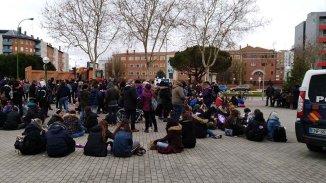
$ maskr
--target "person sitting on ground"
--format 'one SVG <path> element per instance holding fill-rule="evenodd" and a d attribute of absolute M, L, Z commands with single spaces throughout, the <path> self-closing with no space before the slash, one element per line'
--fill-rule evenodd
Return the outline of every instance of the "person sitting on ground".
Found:
<path fill-rule="evenodd" d="M 216 106 L 219 107 L 223 104 L 224 101 L 223 96 L 224 96 L 222 92 L 219 92 L 219 94 L 216 99 L 215 102 Z"/>
<path fill-rule="evenodd" d="M 238 99 L 237 97 L 238 103 L 238 107 L 245 107 L 244 101 L 242 97 L 240 96 L 242 95 L 238 95 Z"/>
<path fill-rule="evenodd" d="M 114 139 L 114 135 L 108 129 L 108 122 L 104 120 L 101 120 L 98 125 L 97 125 L 90 129 L 89 135 L 85 146 L 84 149 L 84 155 L 89 156 L 99 157 L 103 157 L 107 156 L 108 150 L 108 145 L 109 143 L 107 142 L 108 138 L 113 139 Z"/>
<path fill-rule="evenodd" d="M 2 111 L 6 114 L 7 114 L 12 111 L 14 106 L 11 101 L 7 101 L 6 105 L 3 107 Z"/>
<path fill-rule="evenodd" d="M 183 144 L 185 148 L 194 148 L 196 144 L 196 138 L 195 123 L 192 116 L 192 110 L 190 106 L 185 106 L 185 109 L 182 114 L 182 119 L 180 122 L 180 123 L 182 126 L 182 144 Z"/>
<path fill-rule="evenodd" d="M 133 153 L 137 151 L 140 146 L 139 142 L 133 142 L 133 139 L 132 132 L 129 125 L 129 121 L 125 119 L 118 125 L 118 126 L 114 134 L 113 132 L 114 140 L 112 147 L 112 154 L 117 157 L 130 157 Z"/>
<path fill-rule="evenodd" d="M 18 107 L 14 107 L 12 111 L 7 114 L 7 117 L 5 122 L 3 126 L 4 130 L 15 130 L 19 129 L 24 128 L 24 126 L 20 117 L 18 110 L 19 112 Z"/>
<path fill-rule="evenodd" d="M 263 141 L 265 137 L 267 134 L 267 126 L 262 112 L 258 109 L 257 108 L 254 112 L 254 117 L 248 122 L 248 126 L 246 127 L 245 132 L 247 139 L 253 141 Z"/>
<path fill-rule="evenodd" d="M 63 157 L 75 151 L 75 142 L 71 136 L 66 129 L 66 127 L 60 122 L 58 121 L 51 124 L 46 134 L 47 145 L 46 146 L 46 150 L 49 157 Z"/>
<path fill-rule="evenodd" d="M 23 121 L 25 124 L 26 127 L 31 121 L 31 120 L 36 118 L 41 119 L 42 122 L 44 122 L 44 117 L 41 111 L 38 106 L 34 103 L 32 102 L 28 102 L 27 105 L 28 109 L 26 114 L 24 118 L 23 117 Z"/>
<path fill-rule="evenodd" d="M 87 106 L 84 109 L 84 126 L 86 129 L 86 133 L 90 133 L 89 132 L 94 126 L 98 125 L 98 121 L 97 119 L 98 115 L 96 113 L 92 112 L 91 107 Z"/>
<path fill-rule="evenodd" d="M 238 136 L 243 134 L 244 132 L 244 127 L 241 123 L 240 115 L 240 111 L 236 110 L 233 110 L 231 113 L 230 118 L 229 116 L 225 124 L 225 134 L 229 136 Z"/>
<path fill-rule="evenodd" d="M 211 119 L 212 114 L 214 116 L 216 112 L 216 111 L 215 107 L 210 107 L 210 108 L 206 113 L 202 114 L 193 114 L 192 117 L 193 118 L 195 122 L 196 134 L 196 138 L 206 138 L 208 134 L 208 136 L 214 138 L 222 138 L 222 136 L 220 135 L 215 134 L 212 130 L 208 129 L 208 126 L 209 120 L 214 120 L 216 119 Z"/>
<path fill-rule="evenodd" d="M 236 97 L 234 96 L 236 95 L 233 95 L 230 100 L 230 101 L 233 105 L 237 107 L 238 105 L 238 101 Z"/>
<path fill-rule="evenodd" d="M 58 109 L 51 117 L 47 124 L 49 126 L 55 122 L 59 121 L 62 122 L 63 122 L 63 118 L 64 112 L 62 109 Z"/>
<path fill-rule="evenodd" d="M 84 135 L 85 133 L 85 132 L 82 127 L 79 121 L 79 117 L 74 110 L 70 110 L 68 113 L 63 116 L 63 122 L 62 122 L 66 127 L 69 134 L 72 135 L 73 138 L 76 138 Z"/>
<path fill-rule="evenodd" d="M 244 113 L 242 117 L 241 116 L 241 121 L 242 125 L 247 125 L 248 124 L 248 120 L 249 114 L 251 111 L 249 108 L 245 108 L 244 111 Z"/>
<path fill-rule="evenodd" d="M 27 125 L 23 133 L 21 134 L 25 136 L 24 139 L 23 144 L 20 149 L 19 149 L 22 154 L 27 155 L 33 155 L 41 153 L 45 151 L 46 149 L 46 141 L 45 132 L 42 125 L 42 120 L 37 118 L 36 119 L 32 119 L 30 124 Z"/>
<path fill-rule="evenodd" d="M 278 116 L 277 112 L 273 111 L 274 112 L 271 112 L 267 121 L 267 131 L 268 129 L 267 139 L 272 140 L 273 140 L 274 134 L 275 129 L 280 126 L 281 126 L 281 124 L 279 120 L 279 116 Z"/>
<path fill-rule="evenodd" d="M 160 139 L 154 140 L 154 142 L 153 142 L 157 149 L 159 153 L 165 154 L 178 153 L 182 152 L 184 148 L 184 147 L 182 143 L 182 126 L 178 122 L 171 118 L 170 117 L 167 121 L 166 129 L 167 135 L 164 137 Z"/>

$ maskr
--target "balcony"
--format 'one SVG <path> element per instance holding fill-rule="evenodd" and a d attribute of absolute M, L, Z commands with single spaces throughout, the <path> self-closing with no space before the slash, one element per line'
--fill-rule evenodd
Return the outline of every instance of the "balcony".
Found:
<path fill-rule="evenodd" d="M 326 30 L 326 24 L 322 24 L 320 25 L 319 26 L 319 30 Z"/>
<path fill-rule="evenodd" d="M 3 45 L 6 46 L 11 46 L 12 44 L 12 42 L 10 41 L 3 41 Z"/>
<path fill-rule="evenodd" d="M 11 53 L 13 51 L 9 48 L 3 48 L 3 53 Z"/>

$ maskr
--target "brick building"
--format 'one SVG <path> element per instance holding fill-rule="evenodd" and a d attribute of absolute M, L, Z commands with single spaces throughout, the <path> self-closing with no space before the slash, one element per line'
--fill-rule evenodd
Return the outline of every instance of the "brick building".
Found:
<path fill-rule="evenodd" d="M 26 34 L 26 30 L 24 33 L 19 32 L 18 35 L 19 40 L 17 46 L 17 31 L 11 30 L 0 30 L 0 54 L 8 55 L 9 54 L 23 53 L 29 55 L 33 55 L 38 56 L 42 58 L 46 56 L 49 58 L 51 63 L 55 66 L 58 71 L 64 71 L 68 70 L 69 60 L 69 55 L 61 50 L 61 47 L 58 49 L 54 47 L 50 44 L 43 41 L 42 39 L 36 38 L 35 39 L 33 35 L 29 36 Z"/>
<path fill-rule="evenodd" d="M 285 67 L 277 64 L 277 52 L 273 50 L 257 47 L 253 47 L 248 45 L 240 50 L 234 50 L 228 51 L 232 57 L 232 62 L 239 62 L 243 64 L 242 79 L 242 83 L 257 85 L 259 80 L 264 80 L 266 84 L 269 80 L 274 83 L 281 80 L 283 76 L 280 76 L 280 69 Z M 240 78 L 234 78 L 239 82 Z"/>

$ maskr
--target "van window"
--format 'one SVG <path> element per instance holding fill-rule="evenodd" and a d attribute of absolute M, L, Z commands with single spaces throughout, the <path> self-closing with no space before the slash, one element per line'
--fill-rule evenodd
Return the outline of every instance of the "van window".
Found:
<path fill-rule="evenodd" d="M 308 95 L 311 102 L 316 103 L 324 103 L 325 105 L 326 93 L 326 74 L 321 74 L 323 75 L 313 75 L 311 78 L 309 87 L 309 91 Z"/>

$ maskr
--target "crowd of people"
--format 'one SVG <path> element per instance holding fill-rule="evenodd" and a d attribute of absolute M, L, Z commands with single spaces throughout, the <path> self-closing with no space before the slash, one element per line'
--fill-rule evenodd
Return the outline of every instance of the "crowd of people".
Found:
<path fill-rule="evenodd" d="M 275 140 L 275 136 L 283 132 L 279 128 L 281 124 L 276 112 L 271 113 L 266 123 L 262 112 L 258 109 L 252 111 L 245 107 L 245 102 L 241 95 L 228 96 L 219 90 L 215 83 L 204 82 L 200 84 L 188 84 L 182 81 L 174 81 L 173 85 L 170 83 L 162 82 L 156 85 L 152 82 L 142 82 L 138 80 L 118 81 L 111 80 L 97 81 L 83 81 L 65 80 L 56 82 L 52 79 L 47 82 L 43 80 L 28 82 L 29 81 L 1 80 L 0 85 L 1 98 L 0 127 L 7 130 L 25 129 L 22 135 L 18 137 L 15 146 L 22 154 L 36 154 L 46 151 L 49 157 L 62 157 L 74 152 L 76 148 L 84 148 L 84 155 L 102 157 L 109 153 L 119 157 L 128 157 L 135 153 L 140 154 L 145 153 L 139 142 L 134 142 L 132 134 L 141 131 L 136 126 L 136 109 L 143 111 L 145 120 L 143 133 L 158 132 L 158 123 L 166 123 L 166 136 L 160 139 L 153 140 L 150 145 L 150 149 L 155 149 L 159 152 L 166 154 L 182 152 L 184 148 L 193 148 L 196 144 L 196 139 L 210 137 L 218 139 L 222 138 L 222 134 L 217 134 L 214 130 L 219 129 L 229 136 L 243 136 L 250 140 L 261 141 L 266 137 L 271 140 Z M 87 143 L 77 145 L 74 139 L 80 137 L 88 133 Z M 125 109 L 123 121 L 117 123 L 117 112 L 120 108 Z M 55 104 L 56 111 L 52 116 L 48 116 L 48 110 L 53 110 Z M 100 112 L 106 115 L 104 119 L 98 120 Z M 109 125 L 116 127 L 114 132 L 109 131 Z M 243 115 L 238 108 L 245 108 Z M 75 108 L 69 108 L 69 104 Z"/>

